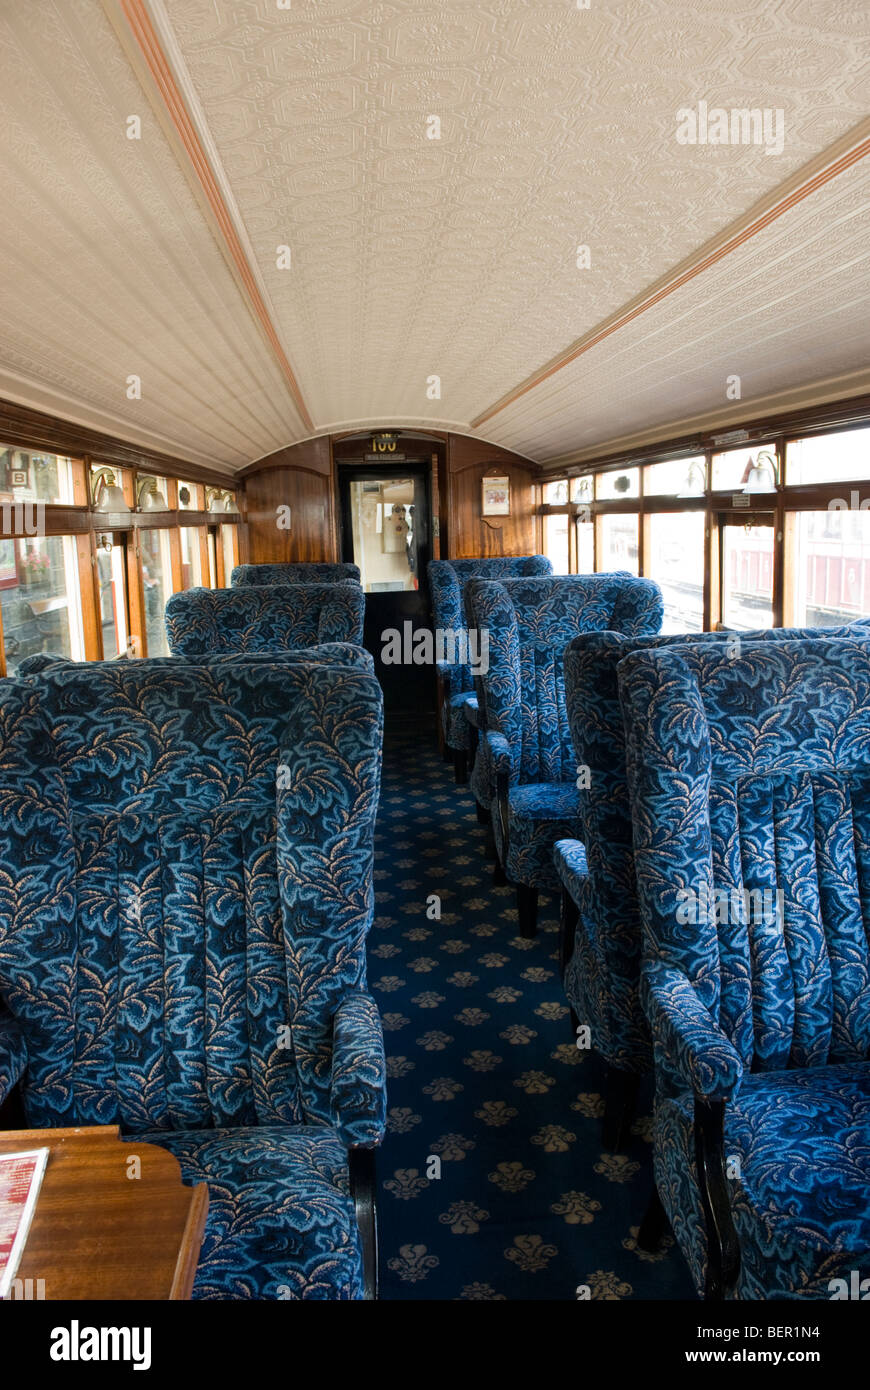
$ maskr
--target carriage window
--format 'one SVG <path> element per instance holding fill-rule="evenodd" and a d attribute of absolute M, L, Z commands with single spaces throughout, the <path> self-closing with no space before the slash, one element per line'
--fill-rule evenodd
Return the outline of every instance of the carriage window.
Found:
<path fill-rule="evenodd" d="M 786 481 L 788 485 L 831 482 L 837 480 L 865 480 L 870 478 L 870 427 L 798 440 L 788 444 L 786 450 Z"/>
<path fill-rule="evenodd" d="M 773 626 L 774 529 L 772 525 L 726 524 L 722 527 L 722 601 L 721 622 L 726 629 L 748 630 Z"/>
<path fill-rule="evenodd" d="M 220 530 L 220 535 L 222 550 L 224 574 L 224 587 L 230 587 L 232 570 L 238 563 L 238 550 L 237 527 L 233 525 L 221 525 Z"/>
<path fill-rule="evenodd" d="M 581 574 L 590 574 L 594 572 L 594 522 L 577 517 L 575 522 L 576 530 L 577 558 L 577 572 Z"/>
<path fill-rule="evenodd" d="M 554 505 L 563 505 L 567 504 L 569 499 L 568 492 L 568 483 L 567 478 L 553 482 L 545 483 L 543 491 L 543 500 L 545 504 Z"/>
<path fill-rule="evenodd" d="M 692 457 L 666 461 L 647 466 L 644 471 L 644 488 L 645 496 L 668 496 L 686 497 L 703 496 L 706 484 L 706 461 L 704 455 L 697 455 Z"/>
<path fill-rule="evenodd" d="M 74 536 L 56 536 L 0 540 L 0 591 L 7 670 L 12 675 L 24 657 L 41 653 L 50 653 L 78 660 L 85 659 L 76 544 Z"/>
<path fill-rule="evenodd" d="M 127 650 L 128 638 L 126 579 L 126 547 L 123 541 L 116 541 L 110 532 L 96 536 L 96 555 L 99 592 L 100 619 L 102 634 L 103 655 L 106 660 L 115 659 Z"/>
<path fill-rule="evenodd" d="M 770 445 L 761 445 L 714 454 L 712 460 L 712 490 L 742 492 L 750 482 L 750 475 L 760 455 L 773 461 L 772 465 L 765 465 L 769 482 L 769 491 L 775 491 L 775 471 L 776 449 Z M 756 491 L 760 490 L 756 485 Z"/>
<path fill-rule="evenodd" d="M 621 570 L 637 575 L 639 571 L 638 522 L 638 514 L 605 514 L 599 517 L 599 539 L 597 569 L 602 572 Z"/>
<path fill-rule="evenodd" d="M 41 501 L 48 504 L 69 504 L 74 501 L 73 486 L 72 461 L 66 457 L 0 446 L 0 494 L 5 498 L 15 501 Z"/>
<path fill-rule="evenodd" d="M 194 587 L 202 586 L 202 566 L 199 528 L 181 527 L 179 531 L 182 569 L 182 585 L 185 590 Z"/>
<path fill-rule="evenodd" d="M 870 512 L 857 510 L 824 510 L 826 511 L 792 513 L 787 517 L 786 569 L 790 582 L 790 612 L 786 611 L 785 622 L 796 626 L 809 627 L 840 624 L 870 614 Z"/>
<path fill-rule="evenodd" d="M 169 655 L 164 622 L 164 607 L 172 592 L 172 580 L 170 534 L 168 530 L 142 528 L 139 533 L 146 635 L 147 655 L 152 657 Z"/>
<path fill-rule="evenodd" d="M 703 631 L 704 559 L 704 541 L 705 519 L 702 511 L 654 514 L 650 516 L 648 533 L 649 551 L 645 550 L 645 573 L 660 585 L 664 602 L 664 618 L 662 628 L 663 633 L 698 632 Z"/>
<path fill-rule="evenodd" d="M 178 510 L 202 510 L 202 504 L 199 485 L 178 480 Z"/>
<path fill-rule="evenodd" d="M 555 574 L 569 574 L 569 529 L 570 519 L 567 513 L 544 516 L 544 552 L 551 562 Z"/>
<path fill-rule="evenodd" d="M 611 500 L 629 497 L 638 497 L 640 468 L 632 468 L 625 470 L 616 470 L 605 473 L 598 474 L 596 478 L 596 497 L 600 500 Z"/>

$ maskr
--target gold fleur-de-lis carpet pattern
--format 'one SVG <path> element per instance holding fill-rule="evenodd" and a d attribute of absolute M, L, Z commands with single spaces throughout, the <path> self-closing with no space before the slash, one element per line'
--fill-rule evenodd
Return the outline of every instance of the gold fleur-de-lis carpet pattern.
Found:
<path fill-rule="evenodd" d="M 404 724 L 388 729 L 375 855 L 375 919 L 368 950 L 369 980 L 383 1017 L 388 1073 L 388 1132 L 379 1154 L 380 1296 L 385 1299 L 514 1300 L 617 1299 L 693 1298 L 689 1275 L 669 1236 L 654 1256 L 638 1249 L 636 1238 L 651 1190 L 650 1101 L 646 1092 L 624 1152 L 608 1153 L 601 1144 L 604 1069 L 595 1056 L 576 1049 L 557 960 L 557 901 L 542 895 L 536 940 L 519 937 L 514 889 L 493 886 L 491 863 L 469 790 L 457 787 L 426 725 Z"/>

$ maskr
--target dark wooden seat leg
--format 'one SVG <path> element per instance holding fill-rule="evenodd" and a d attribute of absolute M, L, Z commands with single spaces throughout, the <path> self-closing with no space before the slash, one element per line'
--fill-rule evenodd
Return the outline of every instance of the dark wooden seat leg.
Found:
<path fill-rule="evenodd" d="M 489 809 L 476 801 L 476 811 L 478 823 L 488 827 L 491 823 L 491 815 Z"/>
<path fill-rule="evenodd" d="M 367 1300 L 375 1300 L 378 1296 L 378 1267 L 376 1150 L 368 1148 L 354 1148 L 349 1150 L 349 1174 L 351 1191 L 360 1234 L 363 1257 L 363 1297 Z"/>
<path fill-rule="evenodd" d="M 560 976 L 564 978 L 565 971 L 573 953 L 578 915 L 578 909 L 573 899 L 564 887 L 561 894 L 561 906 L 559 926 L 559 956 Z"/>
<path fill-rule="evenodd" d="M 634 1117 L 639 1078 L 637 1074 L 610 1067 L 607 1074 L 603 1131 L 603 1142 L 606 1149 L 617 1150 L 627 1137 L 629 1127 Z"/>
<path fill-rule="evenodd" d="M 654 1185 L 638 1234 L 637 1241 L 638 1248 L 648 1253 L 653 1253 L 658 1250 L 663 1238 L 669 1229 L 669 1223 L 657 1189 Z"/>
<path fill-rule="evenodd" d="M 467 750 L 462 750 L 456 749 L 453 754 L 455 783 L 461 786 L 467 785 L 468 781 L 468 755 Z"/>
<path fill-rule="evenodd" d="M 523 938 L 532 938 L 536 936 L 537 923 L 538 891 L 537 887 L 524 884 L 517 884 L 517 900 L 520 934 Z"/>

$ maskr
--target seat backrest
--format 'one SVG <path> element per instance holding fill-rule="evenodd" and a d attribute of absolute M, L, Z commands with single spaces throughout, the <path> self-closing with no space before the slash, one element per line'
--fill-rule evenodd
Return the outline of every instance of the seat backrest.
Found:
<path fill-rule="evenodd" d="M 314 664 L 352 667 L 374 672 L 374 657 L 364 648 L 352 643 L 333 642 L 310 647 L 273 652 L 207 653 L 193 657 L 174 657 L 148 658 L 152 666 L 164 663 L 171 666 L 182 660 L 211 668 L 242 663 L 254 665 L 278 661 L 287 664 Z M 18 665 L 16 675 L 20 677 L 36 675 L 50 668 L 88 665 L 99 668 L 105 665 L 113 667 L 119 663 L 117 658 L 107 662 L 80 663 L 66 657 L 43 653 L 23 659 Z"/>
<path fill-rule="evenodd" d="M 640 1071 L 649 1064 L 648 1032 L 638 996 L 641 956 L 641 934 L 626 766 L 625 736 L 617 674 L 619 663 L 630 653 L 656 651 L 700 643 L 718 643 L 733 659 L 746 642 L 774 642 L 818 636 L 860 636 L 863 629 L 857 624 L 840 628 L 807 630 L 786 629 L 628 637 L 611 632 L 584 633 L 572 640 L 564 654 L 566 711 L 578 771 L 580 831 L 588 861 L 576 945 L 580 968 L 586 979 L 595 978 L 598 993 L 597 1046 L 614 1064 Z"/>
<path fill-rule="evenodd" d="M 288 584 L 216 590 L 196 588 L 173 595 L 166 604 L 165 620 L 171 654 L 177 656 L 196 656 L 210 652 L 278 651 L 336 642 L 362 643 L 365 606 L 364 594 L 358 584 L 340 583 L 336 584 Z"/>
<path fill-rule="evenodd" d="M 345 993 L 365 983 L 365 937 L 371 922 L 373 833 L 379 782 L 382 700 L 375 677 L 364 671 L 277 661 L 208 667 L 146 660 L 48 670 L 38 678 L 0 685 L 0 998 L 20 1024 L 29 1059 L 22 1095 L 31 1125 L 118 1123 L 128 1132 L 283 1122 L 329 1122 L 330 1034 L 336 1006 Z"/>
<path fill-rule="evenodd" d="M 360 570 L 357 565 L 347 562 L 334 563 L 322 562 L 284 562 L 280 563 L 244 564 L 235 567 L 231 574 L 231 587 L 288 583 L 333 583 L 348 580 L 360 582 Z"/>
<path fill-rule="evenodd" d="M 469 608 L 475 627 L 488 633 L 488 670 L 480 672 L 488 727 L 506 736 L 511 750 L 512 779 L 522 782 L 574 780 L 576 775 L 565 706 L 563 661 L 566 645 L 581 631 L 619 631 L 630 635 L 658 632 L 664 612 L 660 590 L 654 582 L 624 574 L 598 574 L 491 581 L 470 580 L 467 592 Z"/>
<path fill-rule="evenodd" d="M 468 581 L 475 578 L 496 579 L 552 574 L 552 564 L 548 557 L 540 555 L 506 557 L 482 557 L 429 562 L 428 574 L 435 628 L 443 633 L 453 633 L 455 644 L 463 643 L 467 630 L 465 615 L 464 595 Z M 457 660 L 451 672 L 451 692 L 456 693 L 473 689 L 473 678 L 468 664 Z"/>
<path fill-rule="evenodd" d="M 866 637 L 805 637 L 762 642 L 743 641 L 736 657 L 721 643 L 701 642 L 626 656 L 617 669 L 625 722 L 638 889 L 647 953 L 681 968 L 744 1060 L 754 1071 L 866 1060 L 870 1045 L 870 642 Z"/>

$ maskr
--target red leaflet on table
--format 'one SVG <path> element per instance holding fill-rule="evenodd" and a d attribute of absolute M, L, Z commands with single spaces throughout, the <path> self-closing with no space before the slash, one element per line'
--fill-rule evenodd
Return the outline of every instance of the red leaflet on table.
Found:
<path fill-rule="evenodd" d="M 45 1148 L 0 1155 L 0 1298 L 5 1298 L 9 1293 L 25 1244 L 50 1149 Z"/>

